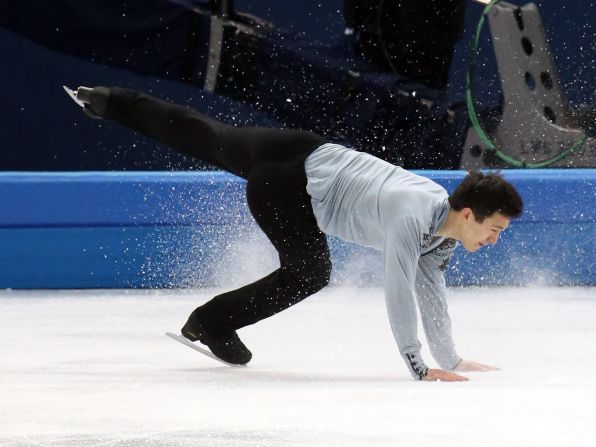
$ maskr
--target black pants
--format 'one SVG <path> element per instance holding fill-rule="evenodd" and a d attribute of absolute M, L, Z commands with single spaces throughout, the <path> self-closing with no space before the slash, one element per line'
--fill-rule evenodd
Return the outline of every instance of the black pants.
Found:
<path fill-rule="evenodd" d="M 171 104 L 134 91 L 118 88 L 95 88 L 104 95 L 103 116 L 152 138 L 178 151 L 204 161 L 247 180 L 246 193 L 249 208 L 254 218 L 279 253 L 280 268 L 254 283 L 217 296 L 196 310 L 195 314 L 214 337 L 225 337 L 229 332 L 254 323 L 277 313 L 293 305 L 327 285 L 331 270 L 331 264 L 326 237 L 318 228 L 306 189 L 305 159 L 316 148 L 328 140 L 312 132 L 251 127 L 238 128 L 221 123 L 188 108 Z M 105 94 L 109 99 L 105 106 Z"/>

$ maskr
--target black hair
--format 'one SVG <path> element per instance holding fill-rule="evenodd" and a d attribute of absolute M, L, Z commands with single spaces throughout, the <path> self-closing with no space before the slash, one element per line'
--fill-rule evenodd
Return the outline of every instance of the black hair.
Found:
<path fill-rule="evenodd" d="M 517 218 L 522 214 L 523 206 L 523 200 L 515 188 L 498 173 L 493 173 L 485 174 L 479 171 L 475 171 L 469 173 L 448 198 L 452 210 L 459 211 L 465 208 L 469 208 L 473 211 L 476 221 L 480 223 L 487 217 L 497 212 L 509 218 Z"/>

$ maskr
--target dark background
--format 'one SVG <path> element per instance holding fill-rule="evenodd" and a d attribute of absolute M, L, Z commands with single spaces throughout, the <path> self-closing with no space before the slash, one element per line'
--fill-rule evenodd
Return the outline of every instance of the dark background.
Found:
<path fill-rule="evenodd" d="M 483 7 L 467 2 L 461 16 L 461 29 L 450 33 L 439 28 L 441 20 L 420 20 L 421 14 L 404 21 L 437 41 L 454 40 L 453 52 L 444 82 L 416 72 L 416 65 L 424 66 L 424 59 L 410 55 L 410 67 L 397 75 L 372 56 L 363 58 L 355 48 L 354 36 L 345 35 L 347 3 L 339 0 L 290 2 L 236 0 L 236 9 L 273 23 L 275 30 L 268 29 L 260 58 L 263 65 L 256 80 L 250 74 L 251 59 L 233 59 L 237 77 L 215 94 L 202 91 L 210 22 L 203 16 L 166 0 L 125 1 L 23 0 L 0 0 L 0 52 L 1 56 L 0 111 L 0 171 L 137 170 L 205 169 L 201 163 L 178 155 L 146 139 L 110 123 L 88 119 L 65 95 L 61 85 L 117 85 L 141 90 L 172 101 L 188 105 L 229 123 L 308 128 L 406 167 L 457 169 L 467 119 L 462 108 L 468 45 Z M 564 88 L 573 106 L 594 102 L 596 71 L 596 15 L 593 1 L 573 2 L 542 0 L 538 4 Z M 476 70 L 478 102 L 488 109 L 499 103 L 499 81 L 486 29 Z M 388 34 L 387 46 L 391 54 L 404 49 L 390 40 L 396 37 L 391 20 L 392 1 L 387 0 L 380 25 Z M 417 101 L 392 94 L 398 89 L 432 99 L 434 105 L 430 110 L 422 109 Z M 353 82 L 345 74 L 355 67 L 362 75 Z M 445 124 L 445 111 L 455 110 L 453 123 Z M 242 86 L 254 86 L 256 93 L 244 93 Z M 239 42 L 238 55 L 247 54 Z M 378 2 L 369 2 L 368 7 L 378 7 Z M 349 100 L 343 94 L 351 88 Z"/>

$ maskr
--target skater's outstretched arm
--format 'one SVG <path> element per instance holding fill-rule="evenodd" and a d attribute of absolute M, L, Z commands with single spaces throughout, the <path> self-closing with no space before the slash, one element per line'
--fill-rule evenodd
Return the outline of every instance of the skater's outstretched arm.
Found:
<path fill-rule="evenodd" d="M 441 266 L 443 259 L 431 252 L 419 257 L 416 278 L 416 296 L 424 329 L 431 353 L 441 368 L 452 371 L 462 358 L 457 354 L 452 336 L 451 321 L 448 311 L 447 296 L 447 289 Z"/>
<path fill-rule="evenodd" d="M 430 381 L 464 381 L 468 379 L 453 372 L 439 369 L 432 369 L 427 367 L 420 354 L 421 346 L 417 336 L 417 327 L 415 303 L 415 291 L 417 271 L 416 261 L 420 258 L 420 242 L 421 236 L 419 226 L 414 218 L 401 218 L 393 223 L 393 228 L 400 228 L 400 231 L 389 231 L 385 243 L 385 292 L 387 308 L 392 329 L 401 353 L 413 377 L 419 380 Z"/>

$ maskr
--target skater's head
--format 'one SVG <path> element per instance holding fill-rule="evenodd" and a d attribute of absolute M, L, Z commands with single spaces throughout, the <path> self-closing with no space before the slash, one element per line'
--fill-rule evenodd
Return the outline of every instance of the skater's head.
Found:
<path fill-rule="evenodd" d="M 468 251 L 472 252 L 485 245 L 494 245 L 497 241 L 500 234 L 507 227 L 512 219 L 520 216 L 523 209 L 523 201 L 519 194 L 512 185 L 497 173 L 484 174 L 478 170 L 468 174 L 449 198 L 452 213 L 455 213 L 455 222 L 457 237 Z"/>

